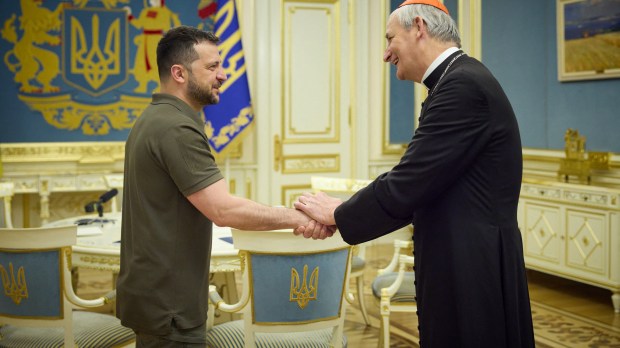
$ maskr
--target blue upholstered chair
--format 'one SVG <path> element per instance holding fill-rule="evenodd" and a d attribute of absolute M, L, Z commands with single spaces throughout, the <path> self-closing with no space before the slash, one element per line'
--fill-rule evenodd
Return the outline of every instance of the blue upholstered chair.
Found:
<path fill-rule="evenodd" d="M 415 296 L 414 272 L 410 271 L 414 264 L 414 258 L 411 254 L 411 250 L 414 242 L 410 241 L 395 240 L 394 243 L 394 252 L 391 260 L 387 267 L 378 271 L 378 276 L 373 280 L 372 285 L 373 296 L 379 302 L 381 318 L 380 328 L 379 347 L 390 348 L 390 314 L 393 312 L 417 312 L 417 306 Z"/>
<path fill-rule="evenodd" d="M 322 191 L 331 196 L 342 199 L 343 201 L 348 199 L 356 192 L 369 184 L 372 180 L 350 179 L 330 177 L 313 176 L 311 179 L 311 186 L 314 192 Z M 357 298 L 362 316 L 366 325 L 369 327 L 370 323 L 365 303 L 364 288 L 364 275 L 366 267 L 365 254 L 365 244 L 354 245 L 351 265 L 350 278 L 356 280 Z"/>
<path fill-rule="evenodd" d="M 110 301 L 115 296 L 113 292 L 105 297 L 89 300 L 80 299 L 74 292 L 71 282 L 70 262 L 71 258 L 71 246 L 76 243 L 77 226 L 63 227 L 20 229 L 0 229 L 0 276 L 2 283 L 2 293 L 0 293 L 0 347 L 74 347 L 87 348 L 121 347 L 135 342 L 134 331 L 121 326 L 120 321 L 111 315 L 82 311 L 73 311 L 77 308 L 98 307 Z"/>
<path fill-rule="evenodd" d="M 343 333 L 344 320 L 351 249 L 341 238 L 339 234 L 324 240 L 314 240 L 292 235 L 292 231 L 248 231 L 232 230 L 234 247 L 240 250 L 243 285 L 239 303 L 226 304 L 212 285 L 209 293 L 211 305 L 207 332 L 208 346 L 225 348 L 244 347 L 346 347 L 346 338 Z M 244 319 L 212 326 L 214 307 L 225 312 L 241 312 Z"/>

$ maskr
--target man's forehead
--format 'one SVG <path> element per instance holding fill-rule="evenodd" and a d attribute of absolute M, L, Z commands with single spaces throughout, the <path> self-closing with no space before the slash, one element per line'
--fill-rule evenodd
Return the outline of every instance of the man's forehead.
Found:
<path fill-rule="evenodd" d="M 391 15 L 388 19 L 388 21 L 386 25 L 386 34 L 391 33 L 392 33 L 397 30 L 400 26 L 400 24 L 397 17 L 393 15 Z"/>
<path fill-rule="evenodd" d="M 202 42 L 195 45 L 196 51 L 204 54 L 211 55 L 218 55 L 219 57 L 219 48 L 215 45 L 211 43 L 206 42 Z"/>
<path fill-rule="evenodd" d="M 202 48 L 208 50 L 214 50 L 212 49 L 218 50 L 218 46 L 215 44 L 211 42 L 207 41 L 200 41 L 202 42 L 195 43 L 194 46 L 196 48 Z"/>

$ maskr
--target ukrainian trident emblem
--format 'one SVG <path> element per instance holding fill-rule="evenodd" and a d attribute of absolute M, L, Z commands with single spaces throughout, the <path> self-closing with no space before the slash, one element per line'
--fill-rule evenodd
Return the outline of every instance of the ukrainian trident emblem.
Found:
<path fill-rule="evenodd" d="M 90 95 L 95 96 L 101 95 L 122 85 L 128 80 L 127 57 L 127 26 L 126 15 L 123 10 L 72 9 L 66 9 L 64 13 L 64 21 L 65 43 L 63 47 L 63 78 L 70 85 Z"/>
<path fill-rule="evenodd" d="M 4 294 L 12 299 L 13 302 L 17 305 L 19 305 L 23 298 L 28 298 L 28 291 L 26 282 L 25 273 L 23 266 L 19 268 L 17 274 L 17 278 L 15 277 L 13 265 L 12 263 L 9 263 L 9 271 L 7 272 L 3 265 L 0 265 L 0 273 L 4 290 Z"/>
<path fill-rule="evenodd" d="M 310 276 L 309 283 L 307 279 L 308 271 L 308 265 L 304 265 L 303 270 L 303 276 L 301 281 L 298 271 L 294 268 L 291 269 L 290 302 L 297 302 L 300 308 L 304 309 L 311 300 L 317 300 L 319 269 L 320 268 L 315 267 Z"/>

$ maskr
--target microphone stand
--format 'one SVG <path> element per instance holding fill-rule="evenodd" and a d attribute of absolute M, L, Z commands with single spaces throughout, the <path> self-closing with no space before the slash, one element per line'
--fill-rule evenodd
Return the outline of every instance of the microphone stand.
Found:
<path fill-rule="evenodd" d="M 99 222 L 101 223 L 101 227 L 103 228 L 104 223 L 107 222 L 103 217 L 103 211 L 104 209 L 103 204 L 112 198 L 118 193 L 117 189 L 113 189 L 100 196 L 98 200 L 89 203 L 85 206 L 85 210 L 87 213 L 92 212 L 96 210 L 98 214 L 99 218 Z M 89 222 L 95 222 L 97 219 L 94 219 Z"/>
<path fill-rule="evenodd" d="M 101 202 L 97 202 L 96 205 L 96 209 L 98 213 L 98 216 L 101 218 L 103 218 L 103 204 Z"/>

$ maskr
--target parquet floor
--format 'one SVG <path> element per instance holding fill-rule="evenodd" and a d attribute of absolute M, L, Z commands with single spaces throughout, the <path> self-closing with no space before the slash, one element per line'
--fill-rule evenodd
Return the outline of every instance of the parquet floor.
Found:
<path fill-rule="evenodd" d="M 614 313 L 610 298 L 611 292 L 598 288 L 533 271 L 528 271 L 529 286 L 535 320 L 535 331 L 537 338 L 537 347 L 620 347 L 620 314 Z M 356 304 L 347 308 L 345 332 L 348 338 L 349 347 L 358 348 L 376 348 L 378 341 L 379 315 L 378 304 L 372 296 L 370 287 L 366 286 L 365 294 L 366 306 L 371 317 L 371 326 L 366 326 Z M 391 318 L 391 348 L 417 347 L 417 333 L 414 329 L 417 325 L 417 318 L 414 313 L 394 313 Z M 78 293 L 85 298 L 98 296 L 108 291 L 111 286 L 111 275 L 100 271 L 80 270 Z M 391 244 L 380 244 L 366 247 L 367 268 L 364 282 L 368 285 L 376 274 L 376 268 L 385 266 L 391 256 L 393 248 Z M 351 291 L 355 290 L 355 284 L 352 280 Z M 103 310 L 111 311 L 111 306 Z"/>

